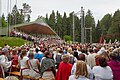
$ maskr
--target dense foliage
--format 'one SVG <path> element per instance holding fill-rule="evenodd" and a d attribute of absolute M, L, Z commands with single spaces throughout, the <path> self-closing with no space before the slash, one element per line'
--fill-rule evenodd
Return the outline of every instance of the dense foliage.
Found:
<path fill-rule="evenodd" d="M 108 13 L 109 14 L 107 14 L 100 20 L 95 24 L 95 21 L 93 15 L 92 17 L 92 13 L 91 10 L 88 10 L 85 14 L 85 27 L 88 28 L 92 28 L 92 42 L 99 42 L 99 39 L 102 34 L 105 35 L 105 39 L 113 39 L 111 40 L 119 39 L 120 37 L 120 10 L 115 11 L 115 13 L 113 15 Z M 60 15 L 62 14 L 58 12 L 60 11 L 56 11 L 55 13 L 54 9 L 50 15 L 49 13 L 49 17 L 47 13 L 46 16 L 47 17 L 44 17 L 40 15 L 36 20 L 37 20 L 41 21 L 42 20 L 47 23 L 59 36 L 63 39 L 65 35 L 67 35 L 71 37 L 73 37 L 73 12 L 69 13 L 69 15 L 67 15 L 65 11 L 63 15 Z M 10 24 L 11 25 L 19 24 L 24 22 L 24 18 L 23 11 L 25 7 L 25 3 L 23 6 L 23 9 L 18 9 L 16 5 L 13 8 L 12 12 L 8 14 L 8 18 L 7 19 L 9 20 L 5 20 L 4 15 L 3 13 L 3 15 L 1 19 L 0 19 L 2 22 L 2 27 L 8 26 L 7 25 L 6 21 L 8 21 Z M 80 42 L 81 36 L 81 19 L 80 15 L 75 15 L 74 17 L 75 29 L 75 33 L 74 31 L 75 36 L 75 40 L 76 42 Z M 86 42 L 89 43 L 90 41 L 90 30 L 86 29 Z M 29 22 L 30 20 L 30 16 L 29 14 L 28 21 Z M 26 4 L 27 5 L 29 6 L 30 5 Z M 42 19 L 40 20 L 38 19 Z"/>
<path fill-rule="evenodd" d="M 113 14 L 109 14 L 109 13 L 104 16 L 103 17 L 100 21 L 99 19 L 98 21 L 95 25 L 95 21 L 93 15 L 92 17 L 92 12 L 89 10 L 88 10 L 85 16 L 85 27 L 88 28 L 92 28 L 92 41 L 95 42 L 99 42 L 100 36 L 103 34 L 105 38 L 106 40 L 107 38 L 107 41 L 111 39 L 113 42 L 115 39 L 119 39 L 120 41 L 119 36 L 120 38 L 120 11 L 118 10 L 115 12 L 113 16 L 111 15 Z M 71 12 L 68 17 L 64 11 L 64 15 L 62 16 L 57 10 L 56 15 L 54 11 L 52 11 L 52 13 L 51 13 L 49 18 L 47 14 L 47 17 L 45 18 L 48 25 L 49 24 L 57 33 L 62 39 L 64 35 L 68 35 L 72 37 L 74 36 L 72 36 L 73 34 L 73 13 Z M 74 20 L 75 22 L 75 41 L 80 42 L 81 36 L 81 17 L 79 16 L 75 16 Z M 90 30 L 88 29 L 86 29 L 86 42 L 89 43 L 90 41 Z"/>

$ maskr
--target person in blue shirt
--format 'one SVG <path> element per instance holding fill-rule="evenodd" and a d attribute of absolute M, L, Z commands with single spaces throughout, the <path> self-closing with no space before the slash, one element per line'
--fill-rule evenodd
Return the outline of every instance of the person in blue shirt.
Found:
<path fill-rule="evenodd" d="M 37 49 L 39 48 L 36 48 L 35 52 L 36 50 L 36 52 L 34 56 L 34 58 L 39 60 L 41 63 L 41 59 L 43 58 L 43 53 L 42 52 Z"/>

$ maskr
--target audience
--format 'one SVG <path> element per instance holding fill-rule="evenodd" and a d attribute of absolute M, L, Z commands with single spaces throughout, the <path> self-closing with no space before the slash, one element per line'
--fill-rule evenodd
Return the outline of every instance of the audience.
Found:
<path fill-rule="evenodd" d="M 91 44 L 82 44 L 76 43 L 72 44 L 65 44 L 67 43 L 62 44 L 62 41 L 56 38 L 53 38 L 49 36 L 50 37 L 37 37 L 37 44 L 36 42 L 33 44 L 27 44 L 27 43 L 19 47 L 16 46 L 12 47 L 6 44 L 5 45 L 2 49 L 0 46 L 0 74 L 1 72 L 0 77 L 4 78 L 7 77 L 6 72 L 15 71 L 17 71 L 21 73 L 21 79 L 26 75 L 30 76 L 32 78 L 38 78 L 40 77 L 47 80 L 72 80 L 86 80 L 84 79 L 89 80 L 118 80 L 120 79 L 119 75 L 120 69 L 120 42 L 108 44 L 101 44 L 97 43 Z M 84 67 L 84 71 L 81 71 L 82 66 Z M 21 33 L 17 33 L 21 36 L 23 36 Z M 24 37 L 25 39 L 25 36 L 29 36 L 27 34 L 23 34 L 25 35 Z M 20 72 L 19 70 L 20 67 Z M 94 74 L 94 79 L 93 77 Z M 86 69 L 85 67 L 86 65 Z M 57 74 L 56 72 L 57 70 Z"/>

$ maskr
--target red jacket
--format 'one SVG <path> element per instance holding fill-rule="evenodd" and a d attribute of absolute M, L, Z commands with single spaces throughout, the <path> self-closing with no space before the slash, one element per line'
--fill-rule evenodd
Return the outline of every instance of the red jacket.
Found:
<path fill-rule="evenodd" d="M 55 80 L 68 80 L 70 75 L 71 75 L 72 64 L 68 63 L 61 62 L 58 69 Z"/>

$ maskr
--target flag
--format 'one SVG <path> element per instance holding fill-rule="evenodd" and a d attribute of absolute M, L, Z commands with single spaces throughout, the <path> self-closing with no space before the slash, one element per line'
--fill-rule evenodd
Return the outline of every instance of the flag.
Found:
<path fill-rule="evenodd" d="M 104 35 L 102 34 L 100 38 L 100 39 L 99 43 L 102 44 L 104 43 Z"/>

